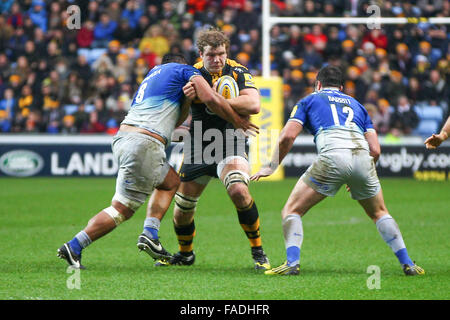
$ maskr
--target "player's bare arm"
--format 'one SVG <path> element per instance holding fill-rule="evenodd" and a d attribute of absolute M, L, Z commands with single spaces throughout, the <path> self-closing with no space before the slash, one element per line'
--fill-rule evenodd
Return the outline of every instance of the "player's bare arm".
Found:
<path fill-rule="evenodd" d="M 262 167 L 257 173 L 249 178 L 253 181 L 258 181 L 261 177 L 265 177 L 269 176 L 273 174 L 285 157 L 291 149 L 295 140 L 298 135 L 303 129 L 303 125 L 298 122 L 294 121 L 288 121 L 283 129 L 280 134 L 277 145 L 275 149 L 272 154 L 271 161 L 270 163 Z"/>
<path fill-rule="evenodd" d="M 247 115 L 258 114 L 260 111 L 260 96 L 258 90 L 252 88 L 248 88 L 240 91 L 240 95 L 236 98 L 228 99 L 228 101 L 233 109 L 240 115 Z"/>
<path fill-rule="evenodd" d="M 241 116 L 233 110 L 228 101 L 218 94 L 212 89 L 204 78 L 200 76 L 195 76 L 190 81 L 195 89 L 197 95 L 199 99 L 205 103 L 215 114 L 233 124 L 233 127 L 242 129 L 250 134 L 259 133 L 259 128 L 247 119 Z"/>
<path fill-rule="evenodd" d="M 381 150 L 379 142 L 376 131 L 372 130 L 368 131 L 364 134 L 364 135 L 369 145 L 370 154 L 374 159 L 375 164 L 378 160 L 381 153 Z"/>
<path fill-rule="evenodd" d="M 175 127 L 176 128 L 183 124 L 183 123 L 187 118 L 189 115 L 189 113 L 191 105 L 193 99 L 192 99 L 187 96 L 186 96 L 183 101 L 182 105 L 181 106 L 181 110 L 180 115 L 176 124 Z"/>
<path fill-rule="evenodd" d="M 450 134 L 450 117 L 449 117 L 443 127 L 440 133 L 438 134 L 434 134 L 426 139 L 424 143 L 425 144 L 427 149 L 434 149 L 438 147 L 443 141 L 447 140 Z"/>

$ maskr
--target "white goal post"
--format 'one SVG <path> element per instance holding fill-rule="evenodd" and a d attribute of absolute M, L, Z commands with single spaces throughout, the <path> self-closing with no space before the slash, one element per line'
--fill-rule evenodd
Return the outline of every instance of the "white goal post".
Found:
<path fill-rule="evenodd" d="M 262 77 L 270 77 L 271 72 L 270 57 L 270 32 L 273 25 L 280 24 L 381 24 L 406 24 L 410 23 L 415 24 L 420 23 L 443 24 L 450 24 L 450 17 L 432 17 L 428 18 L 420 17 L 419 18 L 413 17 L 409 18 L 405 17 L 274 17 L 270 16 L 270 0 L 263 0 L 262 17 Z"/>

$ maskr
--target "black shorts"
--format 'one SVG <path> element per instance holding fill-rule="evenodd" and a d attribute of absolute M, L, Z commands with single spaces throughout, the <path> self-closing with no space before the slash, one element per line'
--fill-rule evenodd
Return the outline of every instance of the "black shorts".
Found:
<path fill-rule="evenodd" d="M 195 143 L 188 146 L 185 145 L 183 162 L 179 174 L 181 181 L 192 181 L 203 176 L 218 177 L 217 172 L 217 165 L 224 159 L 231 156 L 239 156 L 245 158 L 248 162 L 248 152 L 249 148 L 247 139 L 240 139 L 236 138 L 232 145 L 223 141 L 223 149 L 214 148 L 214 141 L 208 144 L 204 143 L 196 146 Z"/>

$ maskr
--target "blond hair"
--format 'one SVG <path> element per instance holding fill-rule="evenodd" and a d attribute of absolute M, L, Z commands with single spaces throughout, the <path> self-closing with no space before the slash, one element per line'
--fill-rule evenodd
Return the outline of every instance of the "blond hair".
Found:
<path fill-rule="evenodd" d="M 196 43 L 198 48 L 200 52 L 204 52 L 204 50 L 207 46 L 211 46 L 212 48 L 216 48 L 222 45 L 225 45 L 225 48 L 228 53 L 229 45 L 230 47 L 230 42 L 227 36 L 221 31 L 215 28 L 209 28 L 211 29 L 204 30 L 199 33 Z"/>

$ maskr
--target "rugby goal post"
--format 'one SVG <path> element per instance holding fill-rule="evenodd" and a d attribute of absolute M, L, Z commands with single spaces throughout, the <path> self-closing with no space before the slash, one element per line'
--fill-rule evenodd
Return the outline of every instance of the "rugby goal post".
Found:
<path fill-rule="evenodd" d="M 272 17 L 270 14 L 270 0 L 263 0 L 262 5 L 262 77 L 255 77 L 255 82 L 261 94 L 261 111 L 258 115 L 252 116 L 252 121 L 260 127 L 260 134 L 255 138 L 251 138 L 252 142 L 250 145 L 250 155 L 251 172 L 254 173 L 262 166 L 270 161 L 271 153 L 274 149 L 279 133 L 284 125 L 283 116 L 282 77 L 271 77 L 270 46 L 270 33 L 273 26 L 277 24 L 307 24 L 311 25 L 318 24 L 366 24 L 369 29 L 379 28 L 384 24 L 416 24 L 420 23 L 443 24 L 450 24 L 450 17 L 413 18 L 399 17 L 380 17 L 381 9 L 375 5 L 368 6 L 368 14 L 372 15 L 368 17 Z M 284 178 L 284 173 L 283 166 L 278 167 L 280 168 L 267 180 L 280 180 Z"/>

